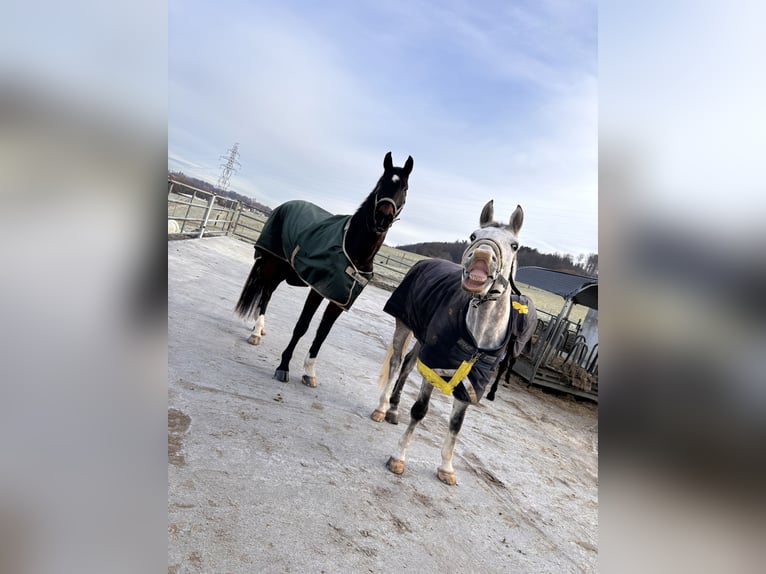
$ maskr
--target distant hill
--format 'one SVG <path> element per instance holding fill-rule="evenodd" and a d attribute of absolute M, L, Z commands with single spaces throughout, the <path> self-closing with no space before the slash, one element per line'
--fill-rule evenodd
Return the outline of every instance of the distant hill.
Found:
<path fill-rule="evenodd" d="M 268 215 L 272 213 L 272 208 L 256 201 L 254 198 L 237 193 L 233 191 L 222 191 L 216 186 L 205 181 L 185 174 L 179 171 L 176 172 L 168 171 L 168 175 L 174 179 L 182 182 L 194 187 L 225 197 L 238 201 L 245 205 Z"/>
<path fill-rule="evenodd" d="M 518 257 L 519 266 L 537 266 L 555 270 L 577 273 L 597 278 L 598 272 L 598 254 L 591 254 L 587 256 L 580 256 L 577 260 L 569 254 L 549 253 L 541 253 L 536 249 L 521 246 Z M 455 242 L 429 242 L 406 245 L 397 245 L 397 249 L 430 257 L 440 258 L 459 263 L 462 255 L 468 245 L 468 241 L 457 241 Z"/>

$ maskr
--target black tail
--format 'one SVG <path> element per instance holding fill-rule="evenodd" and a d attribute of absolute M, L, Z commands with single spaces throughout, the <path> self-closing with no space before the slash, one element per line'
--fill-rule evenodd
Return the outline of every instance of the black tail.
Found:
<path fill-rule="evenodd" d="M 263 283 L 260 278 L 260 257 L 254 263 L 250 273 L 243 288 L 239 299 L 236 305 L 235 310 L 242 318 L 246 319 L 251 316 L 258 306 L 259 306 L 263 290 Z"/>

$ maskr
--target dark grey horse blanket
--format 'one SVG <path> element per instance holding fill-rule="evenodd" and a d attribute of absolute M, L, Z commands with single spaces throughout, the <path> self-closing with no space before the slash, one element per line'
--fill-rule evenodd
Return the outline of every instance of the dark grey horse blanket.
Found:
<path fill-rule="evenodd" d="M 283 203 L 274 210 L 264 226 L 255 246 L 289 263 L 302 281 L 327 299 L 348 310 L 366 285 L 372 278 L 374 274 L 358 271 L 346 254 L 345 237 L 351 215 L 334 215 L 309 202 L 294 200 Z"/>
<path fill-rule="evenodd" d="M 533 334 L 537 323 L 536 309 L 529 297 L 512 295 L 512 310 L 509 327 L 503 344 L 494 349 L 480 349 L 466 327 L 465 318 L 472 295 L 461 287 L 462 266 L 445 260 L 430 259 L 420 261 L 413 266 L 389 298 L 383 310 L 403 322 L 413 333 L 422 346 L 419 356 L 418 369 L 427 379 L 445 392 L 450 392 L 438 382 L 434 383 L 430 377 L 432 371 L 461 373 L 461 366 L 472 363 L 470 370 L 451 391 L 457 399 L 474 403 L 479 402 L 495 368 L 504 357 L 511 341 L 510 353 L 517 357 Z"/>

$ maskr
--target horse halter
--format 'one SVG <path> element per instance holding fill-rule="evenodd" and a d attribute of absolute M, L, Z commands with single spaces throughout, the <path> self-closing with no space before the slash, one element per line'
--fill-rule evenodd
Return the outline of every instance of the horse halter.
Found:
<path fill-rule="evenodd" d="M 378 192 L 376 189 L 375 194 L 375 203 L 373 204 L 372 219 L 372 231 L 379 233 L 385 232 L 392 227 L 393 223 L 399 219 L 398 217 L 404 206 L 404 202 L 401 206 L 397 206 L 396 202 L 391 198 L 386 197 L 384 198 L 378 199 Z M 385 203 L 389 203 L 393 206 L 394 212 L 394 216 L 390 223 L 385 228 L 380 231 L 377 225 L 375 217 L 379 206 Z"/>
<path fill-rule="evenodd" d="M 492 276 L 493 281 L 487 292 L 483 295 L 472 295 L 471 305 L 476 307 L 488 301 L 494 301 L 500 298 L 505 292 L 510 284 L 514 293 L 520 297 L 521 293 L 515 284 L 513 277 L 513 272 L 517 261 L 515 256 L 511 265 L 511 271 L 507 280 L 500 272 L 503 263 L 502 252 L 499 244 L 495 241 L 489 238 L 479 238 L 470 244 L 465 251 L 474 250 L 482 244 L 488 244 L 497 257 L 498 261 L 496 274 Z M 499 282 L 499 288 L 495 287 Z"/>

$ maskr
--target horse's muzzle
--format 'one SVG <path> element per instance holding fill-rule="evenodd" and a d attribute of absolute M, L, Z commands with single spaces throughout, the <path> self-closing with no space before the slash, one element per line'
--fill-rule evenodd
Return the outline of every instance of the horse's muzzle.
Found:
<path fill-rule="evenodd" d="M 472 245 L 467 249 L 463 259 L 463 289 L 472 293 L 480 293 L 490 286 L 498 271 L 499 258 L 492 246 L 485 243 L 484 244 L 480 243 Z"/>
<path fill-rule="evenodd" d="M 383 233 L 387 231 L 392 226 L 395 219 L 394 214 L 383 213 L 379 211 L 375 215 L 375 229 L 377 233 Z"/>

